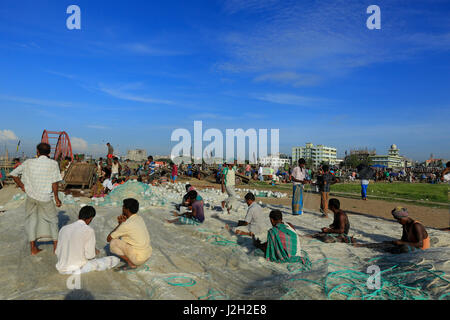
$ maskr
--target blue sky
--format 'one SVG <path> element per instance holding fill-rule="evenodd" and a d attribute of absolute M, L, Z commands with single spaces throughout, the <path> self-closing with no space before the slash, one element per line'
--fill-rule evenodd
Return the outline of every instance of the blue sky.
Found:
<path fill-rule="evenodd" d="M 194 120 L 202 120 L 204 129 L 217 128 L 224 132 L 228 128 L 280 129 L 280 151 L 290 154 L 292 146 L 301 146 L 309 142 L 337 147 L 339 157 L 348 149 L 358 147 L 376 148 L 378 154 L 385 154 L 392 143 L 398 144 L 402 155 L 425 161 L 432 152 L 435 157 L 450 158 L 449 120 L 450 112 L 450 2 L 443 0 L 417 1 L 413 0 L 367 1 L 335 0 L 331 1 L 225 0 L 185 1 L 112 1 L 96 0 L 48 1 L 2 0 L 0 6 L 0 154 L 6 144 L 13 152 L 20 138 L 22 151 L 31 154 L 44 129 L 67 131 L 76 151 L 97 155 L 106 153 L 105 143 L 109 141 L 123 153 L 132 148 L 144 148 L 151 154 L 169 154 L 175 143 L 170 142 L 171 132 L 178 127 L 192 131 Z M 66 29 L 67 7 L 76 3 L 81 9 L 81 30 Z M 373 3 L 381 7 L 381 30 L 368 30 L 366 8 Z"/>

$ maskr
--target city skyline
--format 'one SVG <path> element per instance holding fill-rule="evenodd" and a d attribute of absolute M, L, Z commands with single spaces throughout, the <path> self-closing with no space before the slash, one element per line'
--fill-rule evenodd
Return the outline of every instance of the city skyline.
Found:
<path fill-rule="evenodd" d="M 382 155 L 395 143 L 403 156 L 420 161 L 427 160 L 432 152 L 437 158 L 450 159 L 450 147 L 448 119 L 450 112 L 449 73 L 450 29 L 448 1 L 430 0 L 427 4 L 402 0 L 369 2 L 336 0 L 332 2 L 263 0 L 242 2 L 233 0 L 197 1 L 190 2 L 170 1 L 156 3 L 137 1 L 34 1 L 27 0 L 18 2 L 1 2 L 0 11 L 0 105 L 2 116 L 0 123 L 0 155 L 6 146 L 13 155 L 20 139 L 20 152 L 32 155 L 44 129 L 68 132 L 75 153 L 106 155 L 106 141 L 126 155 L 127 149 L 145 149 L 148 154 L 169 154 L 175 143 L 170 141 L 171 133 L 179 127 L 193 132 L 194 120 L 203 121 L 205 128 L 230 129 L 279 129 L 280 152 L 291 155 L 291 148 L 310 142 L 336 148 L 340 159 L 353 148 L 367 147 Z M 381 10 L 381 30 L 369 30 L 366 26 L 367 6 L 377 4 Z M 67 6 L 77 4 L 81 10 L 81 30 L 67 30 Z"/>

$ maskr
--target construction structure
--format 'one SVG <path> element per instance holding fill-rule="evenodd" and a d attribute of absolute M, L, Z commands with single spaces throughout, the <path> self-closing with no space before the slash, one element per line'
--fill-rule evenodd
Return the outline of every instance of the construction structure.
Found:
<path fill-rule="evenodd" d="M 69 156 L 72 162 L 74 158 L 72 148 L 68 134 L 65 131 L 61 132 L 44 130 L 41 140 L 42 143 L 46 143 L 50 145 L 52 152 L 50 157 L 55 160 L 64 159 Z"/>

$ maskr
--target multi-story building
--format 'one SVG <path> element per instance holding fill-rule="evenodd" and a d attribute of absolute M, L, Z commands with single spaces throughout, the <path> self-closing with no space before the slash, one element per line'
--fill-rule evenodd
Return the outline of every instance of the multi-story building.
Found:
<path fill-rule="evenodd" d="M 269 167 L 276 168 L 283 167 L 286 163 L 290 164 L 290 160 L 286 158 L 280 158 L 279 154 L 275 156 L 271 155 L 270 156 L 264 157 L 259 159 L 259 164 L 263 165 L 264 166 L 271 166 Z"/>
<path fill-rule="evenodd" d="M 140 149 L 136 149 L 134 150 L 128 150 L 126 159 L 127 157 L 130 161 L 134 161 L 139 162 L 147 160 L 147 152 L 144 150 Z"/>
<path fill-rule="evenodd" d="M 322 163 L 326 163 L 330 165 L 335 165 L 337 162 L 337 149 L 332 147 L 328 147 L 323 145 L 317 145 L 315 146 L 311 143 L 306 143 L 305 147 L 292 147 L 292 164 L 295 165 L 298 161 L 298 159 L 303 158 L 307 161 L 311 159 L 313 166 L 318 167 Z"/>
<path fill-rule="evenodd" d="M 387 168 L 392 169 L 401 169 L 412 166 L 412 161 L 402 156 L 400 156 L 398 147 L 394 143 L 389 150 L 387 155 L 372 155 L 368 157 L 372 165 L 381 165 Z"/>

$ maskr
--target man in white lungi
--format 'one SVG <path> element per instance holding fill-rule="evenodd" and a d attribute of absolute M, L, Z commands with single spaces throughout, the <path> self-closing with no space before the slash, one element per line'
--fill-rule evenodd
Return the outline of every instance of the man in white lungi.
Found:
<path fill-rule="evenodd" d="M 110 256 L 94 259 L 100 252 L 96 247 L 96 241 L 95 232 L 93 228 L 89 226 L 96 214 L 95 209 L 91 206 L 84 206 L 79 213 L 79 220 L 62 228 L 59 233 L 56 253 L 58 260 L 56 267 L 60 274 L 79 274 L 94 271 L 102 271 L 113 268 L 120 263 L 119 257 Z"/>
<path fill-rule="evenodd" d="M 235 191 L 235 176 L 236 168 L 230 161 L 224 169 L 222 175 L 222 193 L 227 193 L 228 197 L 225 201 L 222 201 L 222 208 L 226 207 L 229 215 L 232 208 L 236 209 L 236 205 L 237 199 Z"/>
<path fill-rule="evenodd" d="M 54 160 L 50 159 L 51 146 L 46 143 L 40 143 L 37 147 L 37 158 L 27 160 L 21 165 L 10 173 L 16 183 L 27 195 L 25 206 L 26 215 L 25 222 L 26 233 L 31 245 L 31 254 L 36 255 L 42 250 L 37 247 L 37 240 L 42 239 L 51 239 L 56 251 L 58 234 L 58 220 L 56 207 L 61 207 L 61 202 L 58 196 L 58 184 L 62 179 L 58 163 Z M 54 201 L 51 197 L 53 192 Z"/>

